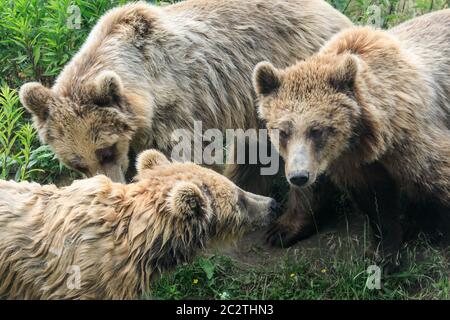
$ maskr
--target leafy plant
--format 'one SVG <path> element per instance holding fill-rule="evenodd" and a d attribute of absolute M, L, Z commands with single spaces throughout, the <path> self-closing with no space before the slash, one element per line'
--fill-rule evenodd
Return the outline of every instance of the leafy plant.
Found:
<path fill-rule="evenodd" d="M 414 17 L 420 15 L 436 10 L 444 9 L 449 7 L 449 0 L 326 0 L 336 8 L 348 16 L 354 22 L 358 24 L 369 24 L 378 27 L 388 28 Z"/>
<path fill-rule="evenodd" d="M 17 181 L 28 179 L 32 173 L 38 170 L 32 167 L 30 161 L 32 150 L 32 145 L 35 137 L 35 133 L 32 127 L 29 123 L 22 123 L 23 109 L 18 106 L 18 99 L 16 91 L 11 89 L 4 84 L 0 89 L 0 163 L 1 167 L 0 178 L 5 179 L 13 177 Z"/>
<path fill-rule="evenodd" d="M 48 146 L 39 146 L 36 137 L 36 133 L 30 122 L 24 119 L 24 108 L 19 106 L 19 99 L 16 91 L 4 84 L 0 89 L 0 179 L 13 179 L 17 181 L 28 180 L 32 180 L 39 181 L 43 183 L 50 183 L 57 180 L 57 175 L 65 174 L 73 178 L 78 176 L 74 173 L 70 172 L 62 166 Z"/>

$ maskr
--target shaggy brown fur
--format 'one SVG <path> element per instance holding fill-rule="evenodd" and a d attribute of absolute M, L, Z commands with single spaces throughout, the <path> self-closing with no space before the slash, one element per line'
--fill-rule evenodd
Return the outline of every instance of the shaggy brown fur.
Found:
<path fill-rule="evenodd" d="M 116 184 L 104 175 L 74 182 L 71 186 L 59 189 L 54 186 L 43 186 L 33 183 L 21 183 L 0 181 L 0 287 L 0 298 L 19 299 L 130 299 L 137 298 L 149 289 L 152 280 L 163 272 L 170 270 L 178 264 L 191 261 L 195 254 L 212 242 L 236 238 L 251 227 L 266 225 L 277 211 L 276 205 L 272 199 L 244 192 L 224 177 L 214 172 L 191 163 L 181 164 L 171 164 L 160 152 L 148 151 L 139 156 L 137 182 L 128 185 Z M 80 270 L 80 287 L 68 286 L 73 268 Z"/>
<path fill-rule="evenodd" d="M 245 129 L 259 127 L 251 81 L 251 71 L 260 60 L 271 60 L 282 66 L 287 66 L 316 52 L 333 34 L 352 25 L 347 18 L 322 0 L 189 0 L 173 5 L 158 7 L 141 2 L 117 8 L 104 15 L 97 24 L 84 45 L 59 76 L 51 90 L 35 83 L 24 85 L 20 94 L 22 103 L 33 113 L 35 125 L 43 142 L 49 144 L 62 162 L 89 176 L 104 174 L 116 181 L 123 181 L 129 163 L 128 150 L 136 153 L 148 148 L 156 148 L 169 157 L 175 143 L 170 134 L 176 129 L 193 130 L 194 120 L 202 121 L 204 130 L 215 128 L 222 130 L 240 128 Z M 259 166 L 229 165 L 225 174 L 247 191 L 265 194 L 270 183 L 260 176 Z"/>
<path fill-rule="evenodd" d="M 445 10 L 414 19 L 387 32 L 364 28 L 354 28 L 336 35 L 318 54 L 305 61 L 283 70 L 275 69 L 270 63 L 262 63 L 255 70 L 254 81 L 261 100 L 260 112 L 270 130 L 280 129 L 279 150 L 286 163 L 286 176 L 294 187 L 305 187 L 312 184 L 321 173 L 326 173 L 336 185 L 350 192 L 362 210 L 369 214 L 376 236 L 381 239 L 382 248 L 387 255 L 397 252 L 403 237 L 403 227 L 400 220 L 400 199 L 404 198 L 408 203 L 433 202 L 447 207 L 447 216 L 450 205 L 450 72 L 450 10 Z"/>

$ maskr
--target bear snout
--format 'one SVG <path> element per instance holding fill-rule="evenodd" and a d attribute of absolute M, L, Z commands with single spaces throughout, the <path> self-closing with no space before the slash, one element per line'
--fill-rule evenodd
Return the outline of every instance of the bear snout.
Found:
<path fill-rule="evenodd" d="M 288 178 L 289 182 L 294 185 L 299 187 L 303 187 L 308 183 L 310 176 L 309 172 L 305 170 L 301 170 L 303 171 L 298 171 L 294 173 L 289 175 Z"/>

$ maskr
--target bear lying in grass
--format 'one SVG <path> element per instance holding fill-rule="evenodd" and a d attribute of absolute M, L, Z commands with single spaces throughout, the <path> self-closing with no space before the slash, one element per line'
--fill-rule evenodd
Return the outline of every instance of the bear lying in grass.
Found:
<path fill-rule="evenodd" d="M 269 131 L 279 133 L 279 152 L 285 160 L 286 176 L 293 188 L 304 188 L 314 183 L 323 172 L 330 177 L 334 184 L 350 193 L 360 209 L 369 215 L 371 224 L 385 257 L 395 257 L 412 219 L 408 214 L 415 210 L 402 212 L 402 207 L 413 208 L 425 204 L 432 204 L 434 211 L 422 212 L 428 220 L 439 210 L 445 220 L 449 218 L 450 201 L 450 10 L 444 10 L 409 21 L 389 31 L 381 31 L 368 28 L 354 28 L 336 35 L 318 54 L 289 68 L 281 70 L 268 63 L 261 63 L 255 68 L 254 83 L 260 99 L 260 114 L 266 120 Z"/>
<path fill-rule="evenodd" d="M 145 152 L 138 158 L 136 182 L 129 185 L 114 183 L 104 175 L 74 182 L 71 186 L 60 188 L 24 182 L 20 183 L 0 181 L 0 292 L 0 298 L 19 299 L 130 299 L 137 298 L 149 289 L 152 280 L 163 272 L 170 270 L 178 264 L 191 261 L 195 255 L 209 244 L 216 241 L 233 240 L 250 228 L 266 225 L 277 212 L 277 203 L 270 198 L 254 195 L 241 190 L 227 179 L 211 170 L 189 163 L 171 163 L 159 152 L 151 150 Z"/>

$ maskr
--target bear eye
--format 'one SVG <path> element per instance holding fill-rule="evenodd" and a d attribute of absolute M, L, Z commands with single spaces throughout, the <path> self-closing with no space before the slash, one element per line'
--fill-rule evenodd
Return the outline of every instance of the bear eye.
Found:
<path fill-rule="evenodd" d="M 105 164 L 111 163 L 115 161 L 116 153 L 116 144 L 113 145 L 113 146 L 96 150 L 96 153 L 95 151 L 98 160 L 102 165 Z"/>
<path fill-rule="evenodd" d="M 314 128 L 310 128 L 307 134 L 309 138 L 313 140 L 318 142 L 322 141 L 328 136 L 336 131 L 335 128 L 331 127 L 312 127 Z"/>
<path fill-rule="evenodd" d="M 84 165 L 81 157 L 77 155 L 73 158 L 72 158 L 68 164 L 71 167 L 75 170 L 82 173 L 82 174 L 86 174 L 88 173 L 88 169 L 87 166 Z"/>
<path fill-rule="evenodd" d="M 281 130 L 280 130 L 279 134 L 281 139 L 284 140 L 286 140 L 289 136 L 288 132 Z"/>
<path fill-rule="evenodd" d="M 323 137 L 324 131 L 320 128 L 311 128 L 309 131 L 308 136 L 314 140 L 318 140 Z"/>
<path fill-rule="evenodd" d="M 288 140 L 290 136 L 290 132 L 286 130 L 282 129 L 276 129 L 274 130 L 278 130 L 279 137 L 280 143 L 285 144 L 287 140 Z"/>

